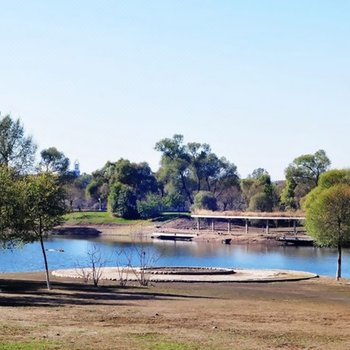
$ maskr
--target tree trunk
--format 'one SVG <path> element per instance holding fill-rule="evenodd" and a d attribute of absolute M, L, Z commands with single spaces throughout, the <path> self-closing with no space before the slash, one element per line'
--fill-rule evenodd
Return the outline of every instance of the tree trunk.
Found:
<path fill-rule="evenodd" d="M 187 188 L 186 183 L 185 177 L 182 172 L 179 172 L 182 183 L 183 189 L 184 190 L 191 205 L 193 204 L 193 200 L 190 193 Z"/>
<path fill-rule="evenodd" d="M 48 267 L 47 258 L 44 246 L 43 237 L 42 239 L 42 234 L 40 234 L 40 243 L 43 255 L 45 266 L 46 278 L 46 282 L 48 290 L 51 290 L 51 288 L 49 276 L 49 272 Z"/>
<path fill-rule="evenodd" d="M 340 243 L 338 246 L 338 254 L 337 265 L 336 278 L 338 281 L 341 277 L 341 267 L 342 251 Z"/>

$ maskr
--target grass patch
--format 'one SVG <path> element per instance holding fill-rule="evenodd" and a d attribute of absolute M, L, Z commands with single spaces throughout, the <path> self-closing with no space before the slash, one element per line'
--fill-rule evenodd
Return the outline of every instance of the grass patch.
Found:
<path fill-rule="evenodd" d="M 8 342 L 0 342 L 0 349 L 5 350 L 47 350 L 62 349 L 62 348 L 59 344 L 47 341 L 39 341 L 33 340 L 35 341 L 21 342 L 10 341 Z"/>
<path fill-rule="evenodd" d="M 108 212 L 75 212 L 64 215 L 64 219 L 66 220 L 66 224 L 76 225 L 83 224 L 139 224 L 148 221 L 142 220 L 128 220 L 123 218 L 119 218 L 112 215 Z"/>
<path fill-rule="evenodd" d="M 201 345 L 197 343 L 191 342 L 176 341 L 171 339 L 169 339 L 162 335 L 155 333 L 145 333 L 147 334 L 134 335 L 135 339 L 139 342 L 139 346 L 143 349 L 148 350 L 209 350 L 209 348 L 206 348 Z"/>
<path fill-rule="evenodd" d="M 151 220 L 130 220 L 113 216 L 113 215 L 108 212 L 73 212 L 65 215 L 64 218 L 66 220 L 66 224 L 71 225 L 84 225 L 105 224 L 122 224 L 129 225 L 147 223 L 151 221 L 157 221 L 161 222 L 183 217 L 189 217 L 191 213 L 183 212 L 164 212 L 158 217 Z"/>

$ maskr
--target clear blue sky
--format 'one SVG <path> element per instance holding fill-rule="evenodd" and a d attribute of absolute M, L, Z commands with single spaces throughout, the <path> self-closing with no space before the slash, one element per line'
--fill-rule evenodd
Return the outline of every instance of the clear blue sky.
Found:
<path fill-rule="evenodd" d="M 154 149 L 155 142 L 177 133 L 184 134 L 185 140 L 209 143 L 217 155 L 226 157 L 237 165 L 240 175 L 245 176 L 257 167 L 265 167 L 275 180 L 283 178 L 286 166 L 297 156 L 324 148 L 335 167 L 348 167 L 350 163 L 350 1 L 296 0 L 239 0 L 142 0 L 73 0 L 48 1 L 44 0 L 0 1 L 0 112 L 20 118 L 41 149 L 54 145 L 71 159 L 80 161 L 82 171 L 90 172 L 103 166 L 107 160 L 114 161 L 122 157 L 138 162 L 147 161 L 155 171 L 158 167 L 160 156 Z"/>

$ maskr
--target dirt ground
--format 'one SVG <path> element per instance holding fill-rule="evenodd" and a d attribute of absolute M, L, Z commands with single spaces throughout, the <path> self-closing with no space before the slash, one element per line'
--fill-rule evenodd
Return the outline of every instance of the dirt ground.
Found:
<path fill-rule="evenodd" d="M 296 282 L 262 283 L 233 283 L 219 284 L 197 283 L 160 283 L 147 288 L 132 286 L 121 287 L 108 281 L 99 289 L 75 280 L 54 278 L 53 290 L 49 292 L 45 288 L 43 273 L 27 273 L 23 274 L 0 274 L 0 349 L 86 349 L 186 350 L 199 349 L 207 350 L 240 349 L 350 349 L 350 280 L 336 282 L 327 278 L 322 278 Z"/>
<path fill-rule="evenodd" d="M 139 225 L 115 224 L 83 225 L 64 225 L 58 228 L 54 232 L 55 234 L 70 235 L 87 235 L 98 236 L 103 239 L 112 240 L 116 239 L 119 241 L 123 240 L 132 241 L 142 240 L 146 237 L 150 238 L 154 232 L 175 233 L 185 233 L 198 235 L 194 240 L 198 242 L 220 242 L 225 239 L 232 239 L 232 244 L 256 244 L 279 245 L 284 244 L 277 241 L 276 238 L 285 237 L 295 237 L 293 227 L 274 227 L 272 223 L 267 234 L 265 227 L 250 226 L 247 235 L 244 225 L 233 224 L 229 233 L 227 222 L 222 222 L 218 221 L 215 225 L 215 229 L 213 232 L 210 222 L 202 220 L 200 232 L 198 231 L 196 221 L 190 218 L 181 218 L 162 223 L 158 222 Z M 303 227 L 297 227 L 297 237 L 302 239 L 308 238 Z"/>

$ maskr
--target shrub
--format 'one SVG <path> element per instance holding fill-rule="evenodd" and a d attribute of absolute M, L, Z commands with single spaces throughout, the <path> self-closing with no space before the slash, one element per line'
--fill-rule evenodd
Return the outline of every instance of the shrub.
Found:
<path fill-rule="evenodd" d="M 111 191 L 108 197 L 108 208 L 111 213 L 117 216 L 127 219 L 134 219 L 139 217 L 137 210 L 136 197 L 132 190 L 129 186 L 119 183 L 117 183 L 112 186 Z"/>
<path fill-rule="evenodd" d="M 151 193 L 149 193 L 146 197 L 146 199 L 144 200 L 137 201 L 137 210 L 140 217 L 144 219 L 153 218 L 159 216 L 160 212 L 161 212 L 163 207 L 162 203 L 162 199 L 159 195 Z"/>
<path fill-rule="evenodd" d="M 200 191 L 195 195 L 194 200 L 193 209 L 200 209 L 213 210 L 213 211 L 217 210 L 217 201 L 215 196 L 211 192 L 207 191 Z"/>

